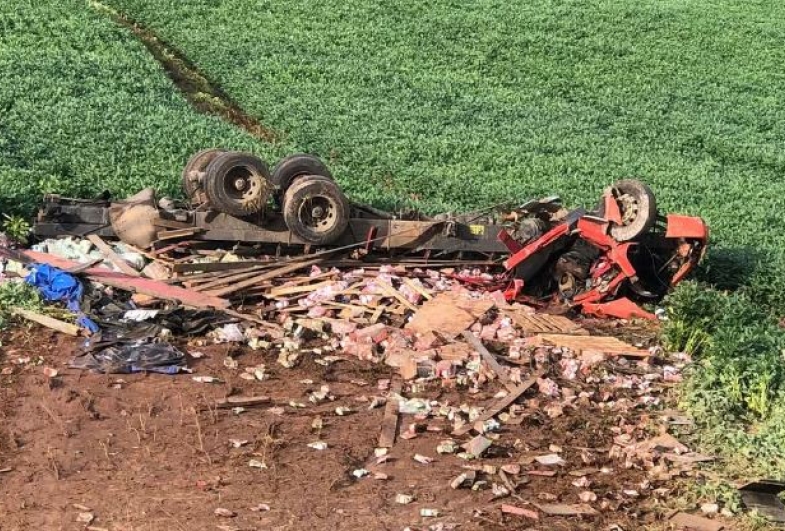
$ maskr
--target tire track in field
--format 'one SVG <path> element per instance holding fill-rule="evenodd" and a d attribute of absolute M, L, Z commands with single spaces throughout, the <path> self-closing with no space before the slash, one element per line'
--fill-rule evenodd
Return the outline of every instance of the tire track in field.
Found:
<path fill-rule="evenodd" d="M 163 68 L 167 75 L 188 101 L 198 112 L 217 116 L 234 125 L 241 128 L 257 139 L 270 143 L 279 143 L 284 135 L 263 125 L 256 119 L 249 115 L 221 89 L 219 85 L 202 73 L 183 53 L 161 39 L 152 31 L 125 14 L 97 0 L 87 0 L 89 5 L 99 12 L 106 15 L 119 25 L 131 31 L 144 45 L 155 59 Z"/>

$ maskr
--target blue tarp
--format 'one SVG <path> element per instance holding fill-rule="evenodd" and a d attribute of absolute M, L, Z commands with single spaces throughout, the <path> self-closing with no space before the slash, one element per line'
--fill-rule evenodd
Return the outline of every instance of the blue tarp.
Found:
<path fill-rule="evenodd" d="M 100 327 L 81 312 L 81 301 L 83 293 L 83 286 L 75 277 L 59 269 L 46 264 L 34 264 L 29 266 L 30 272 L 24 280 L 29 284 L 38 288 L 45 300 L 63 302 L 70 310 L 78 315 L 77 321 L 79 325 L 93 333 L 97 332 Z"/>

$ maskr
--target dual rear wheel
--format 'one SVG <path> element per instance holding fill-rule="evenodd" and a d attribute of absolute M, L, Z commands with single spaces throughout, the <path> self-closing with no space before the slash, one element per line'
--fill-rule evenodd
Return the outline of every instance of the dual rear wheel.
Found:
<path fill-rule="evenodd" d="M 335 242 L 347 228 L 349 216 L 349 203 L 333 179 L 328 167 L 317 157 L 306 154 L 295 154 L 282 159 L 270 173 L 266 164 L 254 155 L 217 149 L 207 149 L 194 154 L 185 166 L 182 177 L 183 189 L 193 205 L 208 205 L 216 210 L 238 217 L 245 217 L 260 213 L 271 200 L 282 211 L 287 227 L 296 235 L 308 243 L 323 245 Z"/>

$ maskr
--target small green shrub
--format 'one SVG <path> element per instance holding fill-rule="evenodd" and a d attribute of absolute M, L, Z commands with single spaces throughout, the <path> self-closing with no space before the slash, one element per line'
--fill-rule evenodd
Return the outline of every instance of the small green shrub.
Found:
<path fill-rule="evenodd" d="M 37 289 L 24 282 L 6 280 L 0 283 L 0 329 L 6 328 L 11 312 L 14 307 L 19 307 L 36 311 L 41 311 L 43 307 L 42 301 L 38 293 Z"/>

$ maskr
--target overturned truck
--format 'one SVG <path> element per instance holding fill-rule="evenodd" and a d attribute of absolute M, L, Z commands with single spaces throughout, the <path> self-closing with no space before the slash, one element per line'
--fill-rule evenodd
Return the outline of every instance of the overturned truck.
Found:
<path fill-rule="evenodd" d="M 692 271 L 705 254 L 709 228 L 701 218 L 672 214 L 660 215 L 651 189 L 638 180 L 621 180 L 606 189 L 595 208 L 566 209 L 557 197 L 503 205 L 467 214 L 428 216 L 416 212 L 392 213 L 348 200 L 325 165 L 315 156 L 299 153 L 282 159 L 271 172 L 261 159 L 246 153 L 209 149 L 194 154 L 186 165 L 181 178 L 187 201 L 181 204 L 165 198 L 157 201 L 151 188 L 118 202 L 107 196 L 91 200 L 46 196 L 33 230 L 38 237 L 99 235 L 158 252 L 188 243 L 229 242 L 262 247 L 274 254 L 351 252 L 354 258 L 384 255 L 403 260 L 415 256 L 425 265 L 450 259 L 487 267 L 487 274 L 462 275 L 461 279 L 478 287 L 502 291 L 508 300 L 523 300 L 532 304 L 560 303 L 593 315 L 623 317 L 654 317 L 637 303 L 657 300 Z"/>

